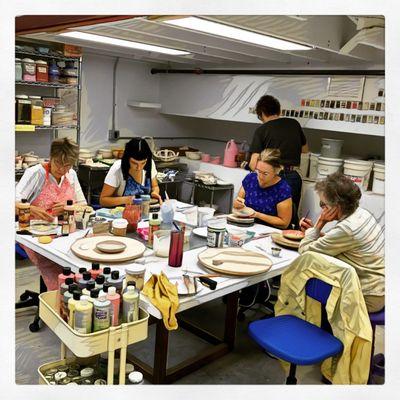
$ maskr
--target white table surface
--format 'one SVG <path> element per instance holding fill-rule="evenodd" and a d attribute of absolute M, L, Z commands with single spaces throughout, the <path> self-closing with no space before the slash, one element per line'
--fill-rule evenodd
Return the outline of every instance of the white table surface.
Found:
<path fill-rule="evenodd" d="M 258 239 L 248 243 L 243 247 L 262 253 L 256 245 L 266 250 L 265 254 L 270 258 L 273 264 L 270 270 L 266 273 L 245 277 L 222 277 L 214 278 L 218 283 L 216 289 L 212 290 L 200 284 L 201 289 L 195 296 L 180 297 L 180 303 L 177 312 L 183 311 L 207 302 L 281 274 L 292 261 L 299 256 L 297 251 L 282 249 L 280 258 L 273 257 L 270 253 L 270 248 L 273 244 L 270 237 Z M 66 237 L 57 238 L 49 244 L 40 244 L 37 237 L 32 237 L 28 235 L 16 235 L 16 241 L 64 267 L 70 267 L 73 272 L 77 272 L 81 266 L 90 269 L 91 263 L 83 260 L 74 255 L 70 249 L 73 242 L 85 235 L 86 230 L 80 230 Z M 212 273 L 198 262 L 198 254 L 208 248 L 205 246 L 200 248 L 184 251 L 182 267 L 178 268 L 168 267 L 168 258 L 153 257 L 151 249 L 145 250 L 144 261 L 146 266 L 145 281 L 149 279 L 154 272 L 158 274 L 162 271 L 169 277 L 176 277 L 182 275 L 186 270 L 190 273 Z M 156 318 L 161 319 L 161 314 L 158 309 L 153 306 L 146 296 L 141 295 L 140 306 Z M 257 233 L 274 232 L 279 230 L 255 223 L 254 227 L 246 228 Z M 133 262 L 125 262 L 120 264 L 112 264 L 112 268 L 124 273 L 126 267 Z M 176 212 L 176 220 L 184 220 L 184 216 Z M 105 264 L 100 267 L 110 266 L 110 264 Z"/>

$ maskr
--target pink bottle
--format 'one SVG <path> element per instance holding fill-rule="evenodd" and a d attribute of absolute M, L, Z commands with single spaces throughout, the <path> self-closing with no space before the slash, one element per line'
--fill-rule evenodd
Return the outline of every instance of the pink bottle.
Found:
<path fill-rule="evenodd" d="M 82 280 L 83 275 L 82 274 L 87 271 L 87 268 L 83 267 L 80 267 L 79 270 L 79 272 L 75 274 L 75 282 L 78 283 L 81 278 Z"/>
<path fill-rule="evenodd" d="M 102 274 L 102 269 L 100 269 L 100 264 L 98 263 L 92 263 L 92 267 L 89 271 L 91 274 L 92 279 L 94 279 L 95 280 L 98 275 Z"/>
<path fill-rule="evenodd" d="M 106 295 L 107 300 L 110 300 L 111 304 L 111 325 L 114 326 L 118 326 L 119 324 L 119 316 L 120 302 L 120 298 L 121 296 L 116 292 L 116 288 L 114 286 L 110 286 L 108 289 L 107 296 Z"/>
<path fill-rule="evenodd" d="M 236 157 L 238 153 L 239 152 L 238 147 L 233 139 L 229 140 L 231 141 L 228 141 L 225 149 L 224 156 L 224 160 L 223 165 L 227 167 L 231 167 L 233 168 L 237 167 L 237 164 Z"/>
<path fill-rule="evenodd" d="M 74 278 L 74 274 L 71 272 L 71 268 L 69 267 L 63 267 L 63 271 L 62 273 L 58 275 L 58 287 L 60 290 L 60 287 L 65 281 L 68 277 L 73 278 Z"/>

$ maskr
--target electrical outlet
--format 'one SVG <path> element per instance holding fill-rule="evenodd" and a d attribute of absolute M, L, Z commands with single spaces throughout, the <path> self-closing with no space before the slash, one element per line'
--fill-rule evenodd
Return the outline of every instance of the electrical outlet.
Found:
<path fill-rule="evenodd" d="M 114 141 L 118 140 L 118 139 L 120 135 L 120 134 L 119 130 L 109 130 L 109 141 Z"/>
<path fill-rule="evenodd" d="M 249 107 L 249 111 L 247 111 L 251 114 L 255 114 L 256 112 L 256 108 L 254 107 Z"/>

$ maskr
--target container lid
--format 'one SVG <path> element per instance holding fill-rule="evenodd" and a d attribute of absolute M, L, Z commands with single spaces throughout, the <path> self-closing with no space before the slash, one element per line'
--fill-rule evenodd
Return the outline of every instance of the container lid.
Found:
<path fill-rule="evenodd" d="M 113 286 L 109 283 L 107 282 L 105 283 L 104 283 L 103 287 L 103 291 L 106 293 L 108 293 L 110 288 Z"/>
<path fill-rule="evenodd" d="M 76 290 L 76 291 L 73 292 L 73 299 L 76 300 L 80 300 L 81 296 L 81 292 Z"/>
<path fill-rule="evenodd" d="M 68 290 L 70 293 L 74 293 L 72 292 L 77 291 L 78 287 L 79 286 L 75 283 L 71 284 L 68 286 Z"/>
<path fill-rule="evenodd" d="M 15 58 L 15 62 L 21 62 L 21 59 L 19 58 Z"/>
<path fill-rule="evenodd" d="M 125 370 L 126 374 L 129 374 L 133 372 L 134 370 L 134 365 L 129 363 L 128 362 L 125 366 Z"/>
<path fill-rule="evenodd" d="M 104 267 L 103 270 L 103 274 L 110 274 L 111 272 L 111 268 L 109 267 Z"/>
<path fill-rule="evenodd" d="M 27 99 L 29 98 L 28 95 L 21 94 L 14 96 L 18 99 Z"/>
<path fill-rule="evenodd" d="M 111 278 L 114 279 L 119 279 L 119 271 L 117 270 L 115 270 L 111 272 Z"/>
<path fill-rule="evenodd" d="M 41 100 L 41 96 L 31 95 L 30 94 L 29 99 Z"/>
<path fill-rule="evenodd" d="M 62 371 L 63 372 L 58 372 L 54 375 L 55 381 L 59 381 L 67 377 L 67 373 Z"/>
<path fill-rule="evenodd" d="M 337 158 L 320 157 L 319 156 L 319 161 L 323 161 L 324 163 L 324 161 L 329 162 L 343 163 L 343 159 Z"/>
<path fill-rule="evenodd" d="M 38 64 L 47 65 L 47 62 L 43 60 L 36 60 L 35 63 Z"/>
<path fill-rule="evenodd" d="M 110 295 L 115 295 L 116 293 L 116 287 L 112 286 L 108 287 L 107 288 L 107 293 Z"/>
<path fill-rule="evenodd" d="M 82 377 L 87 378 L 87 377 L 91 377 L 94 373 L 94 369 L 90 367 L 85 367 L 87 368 L 82 369 L 80 373 Z"/>
<path fill-rule="evenodd" d="M 151 196 L 146 194 L 142 194 L 144 195 L 141 195 L 141 199 L 145 201 L 149 201 L 151 198 Z"/>
<path fill-rule="evenodd" d="M 143 374 L 141 372 L 137 371 L 134 371 L 129 374 L 128 378 L 131 383 L 137 384 L 142 382 L 143 380 Z"/>
<path fill-rule="evenodd" d="M 341 139 L 322 138 L 322 141 L 326 141 L 333 142 L 342 143 L 345 141 Z"/>
<path fill-rule="evenodd" d="M 71 268 L 69 267 L 63 267 L 63 275 L 66 275 L 67 276 L 71 274 Z"/>
<path fill-rule="evenodd" d="M 126 219 L 122 218 L 118 218 L 118 219 L 113 220 L 112 225 L 115 228 L 120 228 L 122 229 L 127 228 L 128 224 L 128 221 Z"/>
<path fill-rule="evenodd" d="M 22 59 L 23 62 L 30 63 L 34 63 L 35 61 L 33 59 L 27 58 Z"/>
<path fill-rule="evenodd" d="M 95 282 L 90 282 L 90 280 L 87 284 L 86 289 L 90 291 L 91 290 L 95 288 Z"/>
<path fill-rule="evenodd" d="M 73 278 L 71 277 L 67 278 L 66 278 L 65 282 L 66 286 L 67 284 L 68 286 L 73 284 L 74 282 Z"/>
<path fill-rule="evenodd" d="M 67 200 L 67 205 L 73 205 L 73 200 Z"/>
<path fill-rule="evenodd" d="M 79 273 L 81 273 L 82 275 L 82 273 L 87 271 L 87 268 L 83 267 L 80 267 L 79 269 Z"/>
<path fill-rule="evenodd" d="M 99 296 L 99 289 L 91 289 L 90 292 L 90 297 L 93 298 L 98 298 Z"/>
<path fill-rule="evenodd" d="M 98 263 L 92 263 L 92 270 L 99 270 L 100 268 L 100 264 Z"/>
<path fill-rule="evenodd" d="M 96 284 L 98 284 L 103 285 L 105 281 L 105 277 L 102 275 L 98 275 L 96 278 Z"/>
<path fill-rule="evenodd" d="M 310 157 L 319 157 L 320 155 L 320 153 L 315 153 L 311 152 L 310 155 Z"/>
<path fill-rule="evenodd" d="M 126 267 L 125 270 L 127 274 L 135 274 L 144 273 L 146 269 L 146 266 L 142 264 L 137 263 L 133 263 Z"/>
<path fill-rule="evenodd" d="M 89 271 L 85 271 L 87 272 L 83 272 L 82 277 L 83 275 L 83 280 L 89 281 L 91 279 L 91 275 Z"/>
<path fill-rule="evenodd" d="M 345 159 L 344 162 L 345 163 L 357 164 L 358 165 L 372 166 L 373 162 L 372 161 L 368 161 L 356 159 Z"/>

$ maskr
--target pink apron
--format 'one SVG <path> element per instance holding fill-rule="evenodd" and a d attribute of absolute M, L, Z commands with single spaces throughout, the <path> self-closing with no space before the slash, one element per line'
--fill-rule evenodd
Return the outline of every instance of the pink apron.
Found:
<path fill-rule="evenodd" d="M 64 202 L 75 199 L 75 192 L 68 179 L 64 176 L 63 182 L 60 187 L 53 181 L 49 178 L 49 164 L 45 164 L 44 167 L 46 171 L 46 178 L 45 183 L 40 194 L 31 204 L 42 208 L 51 213 L 52 206 L 59 202 Z M 38 268 L 48 290 L 58 290 L 58 276 L 62 271 L 61 266 L 43 256 L 24 246 L 23 246 L 30 259 Z"/>

